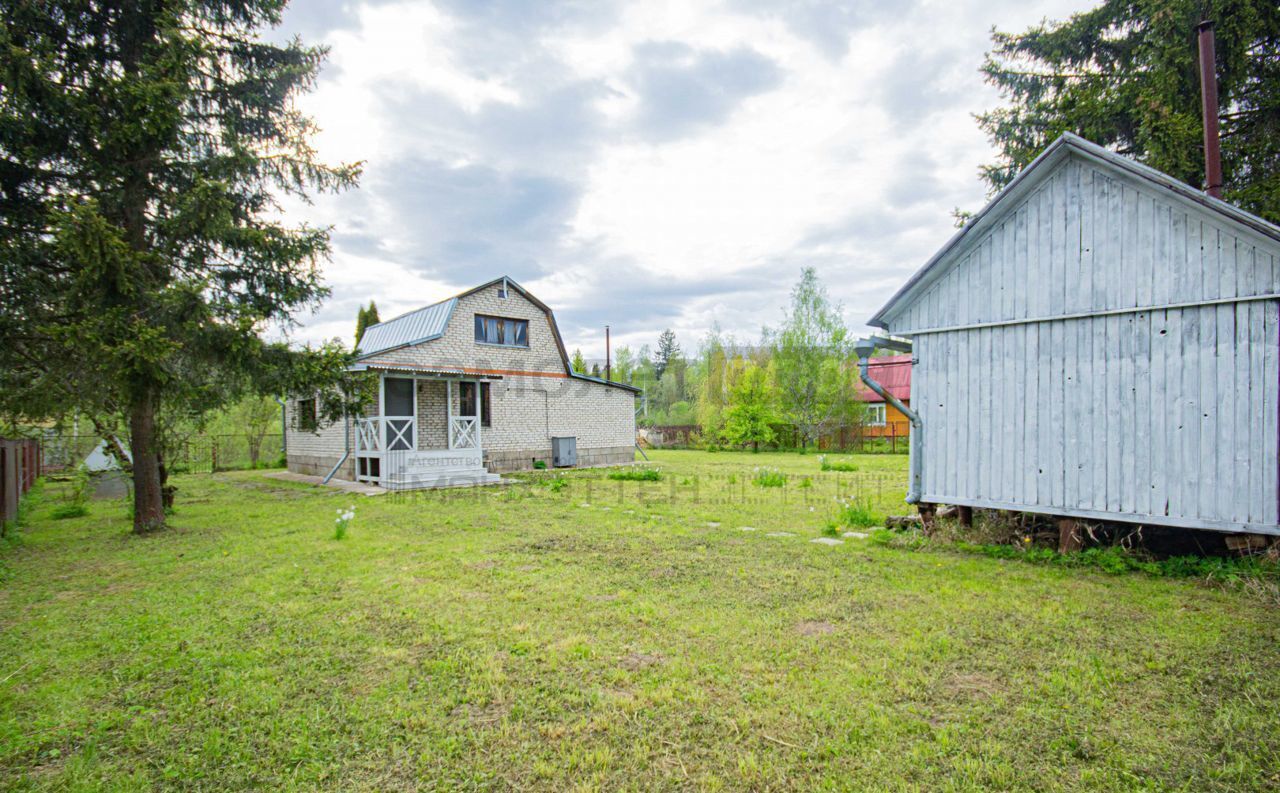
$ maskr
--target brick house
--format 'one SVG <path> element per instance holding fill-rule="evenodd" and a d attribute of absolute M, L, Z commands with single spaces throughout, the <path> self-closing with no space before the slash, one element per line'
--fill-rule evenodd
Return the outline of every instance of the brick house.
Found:
<path fill-rule="evenodd" d="M 573 373 L 552 310 L 511 279 L 504 277 L 368 328 L 360 341 L 353 370 L 377 379 L 377 397 L 365 414 L 326 424 L 317 422 L 315 397 L 292 397 L 286 404 L 288 466 L 290 471 L 369 482 L 396 489 L 497 482 L 497 472 L 532 468 L 536 460 L 552 466 L 553 438 L 573 438 L 577 466 L 623 464 L 634 460 L 636 387 Z"/>
<path fill-rule="evenodd" d="M 908 437 L 910 429 L 910 421 L 877 393 L 866 387 L 857 389 L 856 398 L 867 406 L 868 415 L 863 434 L 868 437 Z M 874 357 L 868 363 L 870 376 L 906 405 L 910 407 L 912 358 L 911 354 Z"/>

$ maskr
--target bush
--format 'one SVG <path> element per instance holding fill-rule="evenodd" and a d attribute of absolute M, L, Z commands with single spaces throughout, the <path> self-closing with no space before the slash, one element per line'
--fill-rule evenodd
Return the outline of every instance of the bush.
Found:
<path fill-rule="evenodd" d="M 756 467 L 753 479 L 754 484 L 760 487 L 784 487 L 787 481 L 787 475 L 779 469 L 766 467 Z"/>
<path fill-rule="evenodd" d="M 50 514 L 53 519 L 66 519 L 82 517 L 89 513 L 88 507 L 82 504 L 64 503 L 56 505 L 52 510 Z"/>
<path fill-rule="evenodd" d="M 66 519 L 82 517 L 89 513 L 88 506 L 92 484 L 89 472 L 84 466 L 79 466 L 71 479 L 64 503 L 55 506 L 51 512 L 51 516 L 55 519 Z"/>
<path fill-rule="evenodd" d="M 608 479 L 622 481 L 659 481 L 661 477 L 660 469 L 640 468 L 633 468 L 611 471 L 608 475 Z"/>
<path fill-rule="evenodd" d="M 837 521 L 842 525 L 852 528 L 864 528 L 881 525 L 883 521 L 881 517 L 872 510 L 870 499 L 852 499 L 840 503 L 840 509 L 837 515 Z"/>
<path fill-rule="evenodd" d="M 857 472 L 859 469 L 857 465 L 849 461 L 837 460 L 833 461 L 827 455 L 823 455 L 819 458 L 820 462 L 820 470 L 825 472 L 829 471 L 842 472 Z"/>
<path fill-rule="evenodd" d="M 558 475 L 544 480 L 543 484 L 550 492 L 558 492 L 568 486 L 568 480 L 563 476 Z"/>
<path fill-rule="evenodd" d="M 534 460 L 532 465 L 533 469 L 538 470 L 544 470 L 548 467 L 544 460 Z"/>

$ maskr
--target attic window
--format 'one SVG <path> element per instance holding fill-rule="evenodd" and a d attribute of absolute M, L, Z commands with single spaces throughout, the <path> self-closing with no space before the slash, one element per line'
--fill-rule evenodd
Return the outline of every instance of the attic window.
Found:
<path fill-rule="evenodd" d="M 498 286 L 498 297 L 505 300 L 508 296 L 508 287 L 507 283 L 504 279 Z"/>
<path fill-rule="evenodd" d="M 522 320 L 487 316 L 476 314 L 475 319 L 475 341 L 479 343 L 520 347 L 528 347 L 528 320 Z"/>

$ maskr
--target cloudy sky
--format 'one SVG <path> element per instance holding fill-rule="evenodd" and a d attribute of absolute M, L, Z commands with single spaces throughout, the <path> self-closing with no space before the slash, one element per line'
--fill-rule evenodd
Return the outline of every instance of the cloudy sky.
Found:
<path fill-rule="evenodd" d="M 278 34 L 330 45 L 332 53 L 315 90 L 302 103 L 321 128 L 316 147 L 326 160 L 366 162 L 360 189 L 288 209 L 294 217 L 334 227 L 334 260 L 324 268 L 333 296 L 294 333 L 298 340 L 350 339 L 358 304 L 375 298 L 384 319 L 501 275 L 510 275 L 554 307 L 568 346 L 601 358 L 604 325 L 611 324 L 616 345 L 650 343 L 668 326 L 690 350 L 713 324 L 743 340 L 756 339 L 763 324 L 776 324 L 801 266 L 814 265 L 856 330 L 953 233 L 951 208 L 978 209 L 987 193 L 976 172 L 992 151 L 970 115 L 1000 101 L 978 74 L 992 25 L 1011 31 L 1089 7 L 1085 0 L 678 0 L 674 2 L 614 2 L 610 0 L 417 0 L 413 2 L 295 0 Z"/>

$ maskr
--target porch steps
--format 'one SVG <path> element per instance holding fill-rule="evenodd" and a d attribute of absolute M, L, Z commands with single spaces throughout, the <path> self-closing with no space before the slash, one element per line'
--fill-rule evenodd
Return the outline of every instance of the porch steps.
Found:
<path fill-rule="evenodd" d="M 466 468 L 468 469 L 439 470 L 420 474 L 394 474 L 383 477 L 381 486 L 389 490 L 440 489 L 447 488 L 470 487 L 499 484 L 503 482 L 500 476 L 482 469 Z"/>

